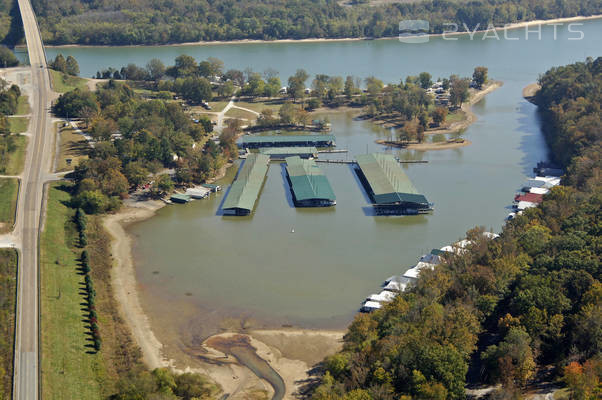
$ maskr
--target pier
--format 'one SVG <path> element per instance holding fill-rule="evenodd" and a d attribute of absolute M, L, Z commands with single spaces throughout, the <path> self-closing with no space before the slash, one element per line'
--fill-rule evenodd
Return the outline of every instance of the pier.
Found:
<path fill-rule="evenodd" d="M 270 159 L 268 155 L 254 153 L 249 155 L 239 170 L 236 178 L 230 188 L 228 195 L 223 204 L 222 208 L 224 215 L 249 215 L 253 210 L 266 177 Z"/>
<path fill-rule="evenodd" d="M 411 215 L 429 212 L 433 209 L 425 196 L 419 193 L 402 169 L 395 157 L 389 154 L 377 153 L 357 155 L 357 168 L 358 176 L 372 200 L 376 213 L 382 215 Z"/>
<path fill-rule="evenodd" d="M 238 148 L 250 148 L 273 147 L 290 147 L 295 146 L 312 147 L 331 147 L 336 145 L 335 136 L 330 134 L 297 135 L 296 135 L 268 135 L 264 136 L 254 135 L 245 135 L 237 142 Z"/>
<path fill-rule="evenodd" d="M 287 176 L 291 189 L 295 206 L 300 207 L 324 207 L 336 205 L 336 197 L 327 178 L 323 173 L 314 160 L 304 160 L 297 156 L 286 158 L 286 166 Z"/>

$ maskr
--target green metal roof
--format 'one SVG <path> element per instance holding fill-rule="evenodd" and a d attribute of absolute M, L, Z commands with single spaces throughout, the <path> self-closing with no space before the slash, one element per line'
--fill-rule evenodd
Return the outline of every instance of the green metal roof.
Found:
<path fill-rule="evenodd" d="M 264 181 L 268 168 L 269 160 L 269 156 L 261 154 L 249 154 L 238 172 L 236 179 L 231 186 L 228 195 L 223 205 L 222 209 L 232 209 L 237 208 L 252 211 Z"/>
<path fill-rule="evenodd" d="M 298 202 L 313 199 L 325 199 L 333 201 L 337 199 L 327 178 L 323 173 L 314 160 L 304 160 L 297 156 L 285 158 L 287 172 L 291 183 L 291 187 Z"/>
<path fill-rule="evenodd" d="M 314 145 L 310 147 L 269 147 L 265 148 L 260 151 L 262 154 L 271 155 L 283 155 L 306 154 L 317 154 L 317 149 Z"/>
<path fill-rule="evenodd" d="M 308 143 L 335 142 L 335 136 L 330 134 L 299 135 L 282 135 L 265 135 L 264 136 L 246 135 L 241 138 L 242 144 L 254 144 L 277 143 Z"/>
<path fill-rule="evenodd" d="M 418 192 L 402 169 L 397 160 L 391 154 L 376 153 L 359 155 L 356 157 L 357 162 L 369 185 L 372 192 L 371 194 L 376 204 L 388 204 L 402 202 L 428 204 L 426 197 Z"/>

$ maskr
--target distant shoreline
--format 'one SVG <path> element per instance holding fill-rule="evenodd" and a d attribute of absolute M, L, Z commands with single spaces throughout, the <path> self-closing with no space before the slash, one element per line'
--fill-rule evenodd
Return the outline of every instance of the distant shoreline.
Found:
<path fill-rule="evenodd" d="M 45 45 L 46 48 L 52 48 L 56 49 L 67 48 L 124 48 L 147 47 L 175 47 L 198 46 L 209 46 L 235 44 L 254 44 L 277 43 L 308 43 L 331 42 L 369 41 L 380 40 L 393 40 L 398 39 L 398 35 L 393 37 L 371 38 L 370 37 L 346 38 L 323 38 L 289 39 L 264 40 L 254 39 L 241 39 L 229 41 L 204 41 L 162 44 L 143 44 L 121 45 L 83 45 L 77 44 L 55 45 Z M 496 27 L 495 30 L 498 31 L 505 29 L 509 29 L 513 30 L 534 25 L 542 24 L 547 25 L 554 23 L 564 23 L 598 19 L 602 18 L 602 14 L 590 16 L 581 16 L 543 20 L 537 20 L 527 21 L 510 24 L 504 27 Z M 446 33 L 445 36 L 459 36 L 485 32 L 489 30 L 478 30 L 473 32 L 464 32 Z M 445 34 L 429 34 L 429 37 L 441 37 Z"/>

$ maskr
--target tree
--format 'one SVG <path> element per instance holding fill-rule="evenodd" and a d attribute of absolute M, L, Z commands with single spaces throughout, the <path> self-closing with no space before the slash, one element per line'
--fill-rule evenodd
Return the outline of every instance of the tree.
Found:
<path fill-rule="evenodd" d="M 273 76 L 268 78 L 267 79 L 267 84 L 265 85 L 264 94 L 267 97 L 276 97 L 278 94 L 281 88 L 281 82 L 278 76 Z"/>
<path fill-rule="evenodd" d="M 477 66 L 479 67 L 475 67 L 473 74 L 473 79 L 477 87 L 480 89 L 487 81 L 488 68 L 481 66 Z"/>
<path fill-rule="evenodd" d="M 459 107 L 464 102 L 468 99 L 469 95 L 468 88 L 469 90 L 469 84 L 468 79 L 455 77 L 450 80 L 450 101 L 454 106 Z"/>
<path fill-rule="evenodd" d="M 383 89 L 384 85 L 382 81 L 372 76 L 373 77 L 369 77 L 365 80 L 368 93 L 372 96 L 376 96 L 376 95 L 381 93 Z"/>
<path fill-rule="evenodd" d="M 174 184 L 170 176 L 166 174 L 162 174 L 157 176 L 153 184 L 153 188 L 156 193 L 163 194 L 167 194 L 171 193 L 174 189 Z"/>
<path fill-rule="evenodd" d="M 90 109 L 92 113 L 98 112 L 99 106 L 93 93 L 86 89 L 74 89 L 74 90 L 61 95 L 53 107 L 53 112 L 58 116 L 71 118 L 84 117 Z"/>
<path fill-rule="evenodd" d="M 445 107 L 437 107 L 431 112 L 431 116 L 436 126 L 440 126 L 445 120 L 447 116 L 449 110 Z"/>
<path fill-rule="evenodd" d="M 173 75 L 175 77 L 186 77 L 192 75 L 196 75 L 198 72 L 198 67 L 196 62 L 194 58 L 185 54 L 183 54 L 177 57 L 176 56 Z"/>
<path fill-rule="evenodd" d="M 132 161 L 127 164 L 124 169 L 124 173 L 129 183 L 133 186 L 139 186 L 145 183 L 149 180 L 149 172 L 140 161 Z"/>
<path fill-rule="evenodd" d="M 66 60 L 65 65 L 66 63 L 66 68 L 64 72 L 65 72 L 70 75 L 75 76 L 79 75 L 80 71 L 79 66 L 76 60 L 73 56 L 69 55 Z"/>
<path fill-rule="evenodd" d="M 355 85 L 354 78 L 351 76 L 347 76 L 345 81 L 344 88 L 344 92 L 347 98 L 350 99 L 353 95 L 357 93 L 358 90 Z"/>
<path fill-rule="evenodd" d="M 431 74 L 427 72 L 421 72 L 418 77 L 418 80 L 421 88 L 424 89 L 431 87 L 432 83 L 431 77 L 432 78 Z"/>
<path fill-rule="evenodd" d="M 11 50 L 5 47 L 0 45 L 0 67 L 6 68 L 9 67 L 17 66 L 19 63 L 19 61 Z"/>
<path fill-rule="evenodd" d="M 166 73 L 166 68 L 162 61 L 156 58 L 154 58 L 147 63 L 146 68 L 151 79 L 155 81 L 159 81 Z"/>
<path fill-rule="evenodd" d="M 286 125 L 294 123 L 297 111 L 295 106 L 291 103 L 286 103 L 281 106 L 281 107 L 279 111 L 279 115 L 281 123 Z"/>
<path fill-rule="evenodd" d="M 61 72 L 66 73 L 67 69 L 67 65 L 66 61 L 64 57 L 60 52 L 55 58 L 53 62 L 51 62 L 51 68 L 57 71 Z"/>
<path fill-rule="evenodd" d="M 223 77 L 224 80 L 231 80 L 235 84 L 240 87 L 243 87 L 245 82 L 244 74 L 243 72 L 239 70 L 231 69 L 226 72 Z"/>
<path fill-rule="evenodd" d="M 289 78 L 288 83 L 288 92 L 294 100 L 301 99 L 304 97 L 305 91 L 305 83 L 309 76 L 306 71 L 302 69 L 298 69 L 294 75 Z"/>
<path fill-rule="evenodd" d="M 234 94 L 236 90 L 234 85 L 232 81 L 229 80 L 219 86 L 217 90 L 219 96 L 224 97 L 230 97 Z"/>

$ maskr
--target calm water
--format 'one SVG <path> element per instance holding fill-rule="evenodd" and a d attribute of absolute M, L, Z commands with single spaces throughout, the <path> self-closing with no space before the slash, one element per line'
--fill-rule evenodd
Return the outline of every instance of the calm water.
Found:
<path fill-rule="evenodd" d="M 353 42 L 85 49 L 81 48 L 60 49 L 61 53 L 74 55 L 80 63 L 83 75 L 90 75 L 101 68 L 134 62 L 142 65 L 154 56 L 169 62 L 183 51 L 200 59 L 210 56 L 221 58 L 228 67 L 261 71 L 269 67 L 279 70 L 283 79 L 301 67 L 310 72 L 364 77 L 374 75 L 386 81 L 398 81 L 409 74 L 428 71 L 435 77 L 456 73 L 467 77 L 478 64 L 488 66 L 492 78 L 504 81 L 504 85 L 474 107 L 478 120 L 463 135 L 474 144 L 464 148 L 434 152 L 395 151 L 403 158 L 428 160 L 429 164 L 414 164 L 405 169 L 417 188 L 436 206 L 433 215 L 406 217 L 375 217 L 370 215 L 370 205 L 350 168 L 344 165 L 322 165 L 337 196 L 337 205 L 333 210 L 293 208 L 281 165 L 272 164 L 254 216 L 247 218 L 220 217 L 215 214 L 224 194 L 190 204 L 165 207 L 153 219 L 134 225 L 130 230 L 136 238 L 134 251 L 144 304 L 154 319 L 165 318 L 176 325 L 185 326 L 175 309 L 168 315 L 156 315 L 170 304 L 189 304 L 197 307 L 199 314 L 213 309 L 220 318 L 231 316 L 250 316 L 267 324 L 289 323 L 309 327 L 341 327 L 348 323 L 364 297 L 377 292 L 384 278 L 405 271 L 423 253 L 461 238 L 466 230 L 478 224 L 499 231 L 514 194 L 537 161 L 545 159 L 545 148 L 534 107 L 521 98 L 521 89 L 550 67 L 601 54 L 602 20 L 586 22 L 581 28 L 586 36 L 582 41 L 569 41 L 567 29 L 559 28 L 557 40 L 553 40 L 551 28 L 543 28 L 542 40 L 524 40 L 523 29 L 512 34 L 518 41 L 432 39 L 426 44 L 402 44 L 394 40 Z M 339 148 L 350 148 L 349 157 L 368 151 L 384 151 L 373 141 L 389 133 L 367 122 L 355 121 L 345 114 L 334 114 L 330 117 Z M 49 57 L 58 51 L 50 48 Z"/>

